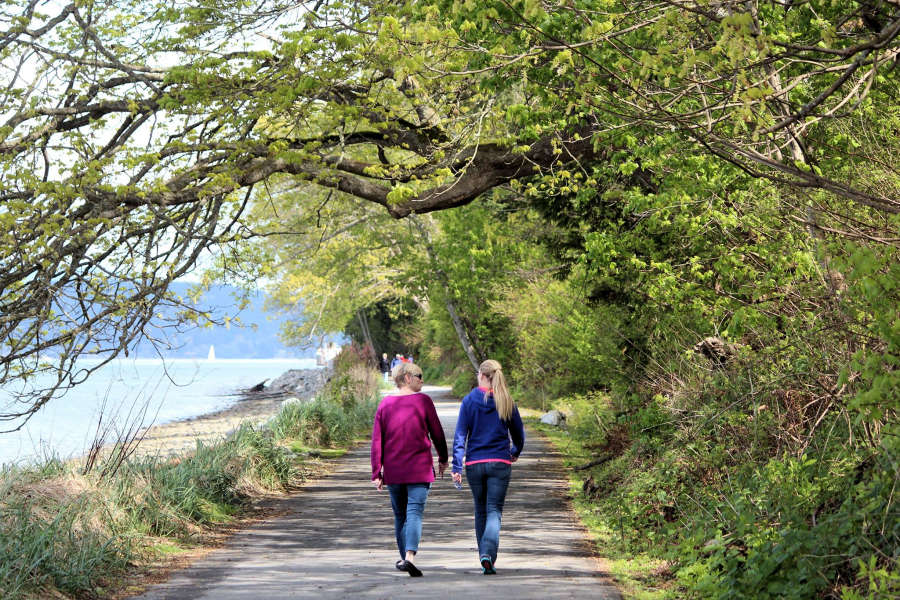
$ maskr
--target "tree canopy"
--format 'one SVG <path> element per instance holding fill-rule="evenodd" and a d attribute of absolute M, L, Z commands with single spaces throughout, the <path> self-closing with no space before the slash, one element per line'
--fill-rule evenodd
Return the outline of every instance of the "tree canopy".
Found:
<path fill-rule="evenodd" d="M 31 0 L 2 7 L 5 28 L 0 37 L 3 121 L 0 133 L 2 272 L 0 279 L 0 341 L 4 348 L 0 384 L 44 369 L 56 374 L 56 386 L 72 384 L 72 360 L 85 352 L 114 357 L 150 328 L 158 302 L 182 302 L 165 294 L 168 283 L 191 270 L 205 249 L 257 235 L 247 207 L 260 207 L 299 182 L 377 206 L 397 218 L 465 205 L 490 190 L 510 185 L 527 197 L 606 187 L 593 169 L 604 168 L 651 193 L 666 174 L 666 156 L 677 151 L 704 154 L 797 191 L 801 217 L 817 227 L 816 214 L 847 201 L 872 211 L 842 220 L 857 236 L 884 237 L 882 216 L 900 212 L 893 147 L 897 124 L 898 5 L 889 1 L 829 2 L 542 2 L 537 0 L 474 2 L 209 2 L 80 1 L 67 4 Z M 39 394 L 11 417 L 38 407 L 48 396 Z M 320 194 L 300 194 L 296 202 L 316 202 Z"/>

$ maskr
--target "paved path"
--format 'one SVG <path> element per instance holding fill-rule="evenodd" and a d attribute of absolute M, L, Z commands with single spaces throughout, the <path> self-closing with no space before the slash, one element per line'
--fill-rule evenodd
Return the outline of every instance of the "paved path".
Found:
<path fill-rule="evenodd" d="M 504 511 L 496 576 L 481 576 L 475 543 L 471 499 L 467 486 L 457 492 L 448 476 L 435 482 L 426 507 L 422 540 L 416 562 L 425 575 L 415 579 L 393 568 L 398 556 L 393 531 L 393 521 L 388 492 L 376 492 L 371 484 L 368 446 L 359 447 L 342 458 L 332 474 L 305 487 L 283 503 L 287 513 L 235 534 L 225 546 L 140 596 L 144 600 L 327 598 L 398 599 L 425 598 L 430 600 L 502 597 L 520 600 L 570 599 L 619 600 L 619 594 L 591 556 L 588 544 L 562 496 L 568 490 L 558 457 L 546 442 L 531 434 L 526 437 L 525 452 L 513 468 L 513 476 Z M 449 396 L 447 388 L 425 388 L 434 399 L 450 444 L 459 404 Z"/>

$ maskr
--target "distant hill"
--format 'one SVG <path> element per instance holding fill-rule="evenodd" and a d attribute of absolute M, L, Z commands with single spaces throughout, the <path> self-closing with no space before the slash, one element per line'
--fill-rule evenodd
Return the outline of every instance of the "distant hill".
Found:
<path fill-rule="evenodd" d="M 216 358 L 315 358 L 315 347 L 307 349 L 292 348 L 284 345 L 278 338 L 279 327 L 286 320 L 264 311 L 266 296 L 262 291 L 254 295 L 246 308 L 238 311 L 234 294 L 236 289 L 230 286 L 216 286 L 206 293 L 195 306 L 202 310 L 210 310 L 214 315 L 236 317 L 240 323 L 209 328 L 196 327 L 179 332 L 163 329 L 154 330 L 155 336 L 166 340 L 167 349 L 160 348 L 160 352 L 167 358 L 207 358 L 210 347 L 214 345 Z M 160 356 L 149 342 L 143 340 L 132 352 L 132 356 L 146 358 Z M 192 284 L 175 282 L 170 288 L 183 297 Z"/>

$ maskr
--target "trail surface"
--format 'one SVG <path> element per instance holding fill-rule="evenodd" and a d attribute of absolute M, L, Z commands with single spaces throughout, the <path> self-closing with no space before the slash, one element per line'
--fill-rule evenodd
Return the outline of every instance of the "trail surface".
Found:
<path fill-rule="evenodd" d="M 398 598 L 458 599 L 513 598 L 520 600 L 570 599 L 617 600 L 621 597 L 591 553 L 586 540 L 564 498 L 568 486 L 559 459 L 547 442 L 527 431 L 525 451 L 515 466 L 503 516 L 497 576 L 482 576 L 474 538 L 471 497 L 467 487 L 457 492 L 448 476 L 434 483 L 426 507 L 422 540 L 416 562 L 425 577 L 415 579 L 393 568 L 398 556 L 393 531 L 393 520 L 388 492 L 378 492 L 370 485 L 369 446 L 358 447 L 342 458 L 331 475 L 305 485 L 297 494 L 283 501 L 285 514 L 235 534 L 223 548 L 213 552 L 187 569 L 174 573 L 168 582 L 152 587 L 139 597 L 145 600 L 327 598 L 393 599 Z M 423 391 L 433 396 L 450 446 L 459 404 L 445 388 L 427 387 Z"/>

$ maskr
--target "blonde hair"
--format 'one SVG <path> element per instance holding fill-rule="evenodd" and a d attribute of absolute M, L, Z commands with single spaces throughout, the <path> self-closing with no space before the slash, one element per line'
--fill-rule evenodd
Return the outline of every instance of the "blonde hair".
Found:
<path fill-rule="evenodd" d="M 479 368 L 479 372 L 490 381 L 496 408 L 501 419 L 505 421 L 509 420 L 512 415 L 514 404 L 507 387 L 500 363 L 492 358 L 481 363 Z"/>
<path fill-rule="evenodd" d="M 392 378 L 395 384 L 399 388 L 406 384 L 404 380 L 406 375 L 411 375 L 416 376 L 422 374 L 421 368 L 413 363 L 406 362 L 402 362 L 396 366 L 392 372 Z"/>

